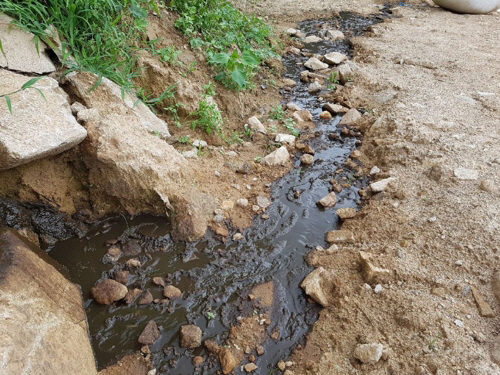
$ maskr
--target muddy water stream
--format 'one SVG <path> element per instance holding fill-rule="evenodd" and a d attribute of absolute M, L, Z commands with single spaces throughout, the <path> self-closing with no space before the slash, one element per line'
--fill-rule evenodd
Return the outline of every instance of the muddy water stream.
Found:
<path fill-rule="evenodd" d="M 318 305 L 308 302 L 299 284 L 312 269 L 305 262 L 305 255 L 317 245 L 325 246 L 324 233 L 338 227 L 338 218 L 334 210 L 343 207 L 357 207 L 359 200 L 358 190 L 365 185 L 366 181 L 354 178 L 354 172 L 343 164 L 356 145 L 357 138 L 342 136 L 337 126 L 339 116 L 327 121 L 319 120 L 322 105 L 317 96 L 308 94 L 308 84 L 299 82 L 302 63 L 308 58 L 289 54 L 284 59 L 287 77 L 300 83 L 291 91 L 284 93 L 285 102 L 291 101 L 312 112 L 316 126 L 315 137 L 308 142 L 315 151 L 315 164 L 303 167 L 296 156 L 291 172 L 271 186 L 272 205 L 267 209 L 268 220 L 257 216 L 252 227 L 243 232 L 244 239 L 236 242 L 231 240 L 234 230 L 225 244 L 210 233 L 203 240 L 193 243 L 176 243 L 171 240 L 169 223 L 165 218 L 143 217 L 131 219 L 120 216 L 109 218 L 98 223 L 84 236 L 59 242 L 49 249 L 50 255 L 67 268 L 73 281 L 82 286 L 92 342 L 100 368 L 113 364 L 119 357 L 140 349 L 137 339 L 149 320 L 154 320 L 160 328 L 161 336 L 151 347 L 152 361 L 160 374 L 213 374 L 220 368 L 215 358 L 206 356 L 206 350 L 202 347 L 192 350 L 180 349 L 178 333 L 181 325 L 191 323 L 203 328 L 203 339 L 212 339 L 222 345 L 227 337 L 230 326 L 236 324 L 238 316 L 252 315 L 254 308 L 248 300 L 248 294 L 255 285 L 270 281 L 274 281 L 274 300 L 268 334 L 280 330 L 280 340 L 267 339 L 263 344 L 266 352 L 255 361 L 261 375 L 269 373 L 279 359 L 285 359 L 296 345 L 301 342 L 318 315 Z M 125 269 L 125 262 L 132 258 L 140 259 L 142 266 L 132 272 L 127 285 L 129 289 L 137 288 L 150 291 L 155 299 L 162 299 L 162 288 L 151 283 L 154 276 L 166 278 L 183 292 L 182 298 L 170 302 L 144 305 L 119 303 L 111 306 L 98 305 L 90 296 L 90 289 L 98 279 L 112 278 L 117 271 Z M 316 34 L 322 24 L 339 28 L 349 36 L 359 33 L 377 19 L 366 19 L 345 14 L 335 20 L 308 21 L 299 24 L 299 28 L 308 34 Z M 338 202 L 334 209 L 322 210 L 317 207 L 316 202 L 331 191 L 330 179 L 334 176 L 341 183 L 351 182 L 352 186 L 337 194 Z M 334 51 L 349 53 L 349 42 L 323 42 L 306 45 L 303 51 L 322 54 Z M 124 256 L 115 262 L 105 256 L 111 242 L 117 242 L 124 251 Z M 205 356 L 205 364 L 197 371 L 191 363 L 195 355 Z M 334 174 L 338 168 L 344 169 L 344 173 Z M 295 191 L 301 191 L 300 197 L 296 198 Z M 243 373 L 238 366 L 235 374 Z"/>

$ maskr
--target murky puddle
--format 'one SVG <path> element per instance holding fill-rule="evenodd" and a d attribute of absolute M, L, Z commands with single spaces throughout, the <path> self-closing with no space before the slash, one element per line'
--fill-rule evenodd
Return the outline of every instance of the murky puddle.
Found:
<path fill-rule="evenodd" d="M 300 83 L 291 92 L 284 92 L 285 102 L 291 101 L 312 112 L 316 124 L 315 137 L 308 142 L 315 151 L 315 164 L 304 167 L 295 157 L 292 171 L 272 186 L 272 204 L 267 210 L 268 220 L 257 216 L 252 227 L 243 232 L 244 240 L 232 241 L 232 232 L 225 244 L 210 234 L 200 241 L 193 243 L 174 243 L 169 236 L 170 228 L 167 219 L 143 216 L 130 219 L 120 216 L 107 219 L 95 224 L 85 236 L 59 242 L 49 249 L 51 256 L 67 268 L 73 281 L 82 287 L 94 350 L 100 369 L 113 363 L 120 357 L 141 348 L 136 340 L 149 320 L 154 320 L 160 328 L 161 336 L 151 347 L 152 361 L 160 374 L 213 374 L 220 368 L 214 356 L 208 357 L 203 347 L 192 350 L 180 349 L 178 333 L 181 325 L 190 323 L 199 326 L 203 332 L 203 339 L 211 339 L 223 345 L 231 325 L 237 324 L 237 317 L 249 312 L 242 307 L 248 303 L 248 294 L 253 286 L 269 281 L 274 281 L 274 304 L 267 332 L 281 331 L 279 340 L 269 339 L 263 343 L 266 353 L 255 360 L 261 374 L 269 373 L 278 360 L 287 358 L 293 348 L 304 339 L 305 335 L 318 316 L 319 309 L 316 304 L 309 303 L 299 285 L 310 270 L 303 257 L 317 245 L 326 246 L 324 239 L 325 232 L 337 228 L 338 220 L 335 210 L 342 207 L 357 207 L 359 200 L 358 190 L 366 185 L 366 181 L 354 178 L 354 171 L 343 164 L 356 145 L 357 138 L 343 136 L 337 127 L 340 117 L 325 121 L 319 119 L 322 102 L 307 92 L 308 84 L 300 82 L 301 63 L 307 58 L 289 54 L 284 59 L 286 76 Z M 183 292 L 183 297 L 169 302 L 138 305 L 137 300 L 129 305 L 122 302 L 109 306 L 98 305 L 90 296 L 90 289 L 100 278 L 113 278 L 115 272 L 126 269 L 125 262 L 133 257 L 139 259 L 143 266 L 132 272 L 127 287 L 151 291 L 154 299 L 163 299 L 162 288 L 151 283 L 154 276 L 166 278 Z M 349 36 L 359 34 L 367 26 L 377 22 L 376 18 L 366 19 L 343 13 L 339 19 L 310 21 L 299 24 L 299 28 L 309 34 L 317 33 L 319 25 L 326 24 L 339 28 Z M 337 194 L 338 202 L 334 209 L 322 210 L 315 203 L 330 192 L 332 176 L 342 183 L 352 183 Z M 323 42 L 307 45 L 303 51 L 322 54 L 334 51 L 349 53 L 349 42 Z M 106 258 L 107 249 L 114 241 L 123 248 L 125 255 L 115 262 Z M 193 366 L 192 358 L 197 355 L 205 356 L 205 364 L 198 369 Z M 243 373 L 237 366 L 235 374 Z M 335 174 L 340 167 L 344 172 Z"/>

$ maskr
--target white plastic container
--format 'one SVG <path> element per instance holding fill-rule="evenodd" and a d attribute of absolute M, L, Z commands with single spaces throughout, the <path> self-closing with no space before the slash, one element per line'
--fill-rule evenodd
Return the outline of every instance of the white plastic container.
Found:
<path fill-rule="evenodd" d="M 433 0 L 434 3 L 444 8 L 460 13 L 483 14 L 491 12 L 500 8 L 500 0 Z"/>

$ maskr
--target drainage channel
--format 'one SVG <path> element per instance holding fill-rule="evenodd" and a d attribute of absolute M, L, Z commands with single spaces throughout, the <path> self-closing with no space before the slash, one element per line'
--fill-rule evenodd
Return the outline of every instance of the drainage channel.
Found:
<path fill-rule="evenodd" d="M 266 324 L 267 338 L 262 344 L 266 353 L 254 359 L 260 374 L 271 373 L 279 360 L 286 359 L 293 349 L 304 340 L 305 336 L 318 317 L 319 307 L 309 301 L 298 285 L 311 270 L 305 260 L 305 255 L 318 245 L 325 246 L 324 233 L 337 228 L 339 220 L 334 210 L 344 207 L 357 207 L 360 202 L 358 191 L 368 183 L 363 177 L 355 178 L 353 169 L 346 166 L 345 161 L 358 143 L 359 138 L 341 133 L 338 127 L 339 115 L 327 121 L 319 119 L 322 103 L 317 96 L 308 94 L 308 84 L 299 82 L 305 56 L 288 54 L 284 58 L 285 76 L 300 83 L 291 90 L 283 93 L 285 102 L 291 101 L 312 113 L 316 125 L 315 136 L 307 142 L 315 151 L 315 164 L 303 167 L 297 157 L 293 159 L 294 166 L 286 176 L 274 183 L 271 189 L 272 204 L 266 211 L 267 216 L 255 218 L 252 227 L 242 232 L 243 240 L 233 241 L 231 232 L 226 244 L 210 233 L 200 241 L 192 243 L 175 243 L 170 236 L 170 227 L 167 219 L 143 216 L 130 219 L 120 216 L 100 221 L 83 237 L 60 241 L 48 249 L 51 256 L 68 269 L 73 282 L 81 285 L 95 354 L 100 368 L 110 365 L 122 356 L 141 349 L 137 339 L 148 322 L 153 319 L 160 329 L 161 336 L 150 348 L 152 362 L 158 374 L 213 374 L 220 370 L 219 361 L 204 348 L 184 349 L 179 346 L 179 330 L 182 325 L 195 324 L 203 330 L 203 340 L 210 339 L 224 346 L 230 327 L 238 324 L 238 317 L 259 314 L 259 307 L 247 297 L 255 285 L 272 282 L 273 305 L 269 313 L 270 323 Z M 133 258 L 138 259 L 142 265 L 128 274 L 127 288 L 149 291 L 157 303 L 139 304 L 139 298 L 129 304 L 122 302 L 109 306 L 99 305 L 90 297 L 90 290 L 97 280 L 115 277 L 117 273 L 127 269 L 124 263 Z M 316 34 L 320 28 L 338 28 L 350 36 L 360 34 L 379 18 L 364 18 L 343 12 L 337 19 L 307 21 L 299 24 L 299 29 L 309 34 Z M 349 53 L 349 41 L 322 42 L 306 45 L 302 52 L 323 54 L 334 51 Z M 315 203 L 330 192 L 332 177 L 349 186 L 337 194 L 337 203 L 334 209 L 321 210 Z M 163 300 L 162 287 L 152 284 L 153 277 L 163 277 L 182 291 L 182 298 L 169 301 Z M 118 244 L 123 250 L 123 256 L 117 260 L 106 254 L 111 244 Z M 204 365 L 195 367 L 192 362 L 194 356 L 204 356 Z M 245 373 L 237 366 L 235 374 Z M 270 338 L 277 331 L 279 336 Z M 341 168 L 343 173 L 334 173 Z"/>

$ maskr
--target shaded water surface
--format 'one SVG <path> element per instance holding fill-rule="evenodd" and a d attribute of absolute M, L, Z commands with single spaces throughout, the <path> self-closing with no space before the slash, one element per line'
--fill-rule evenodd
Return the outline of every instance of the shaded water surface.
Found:
<path fill-rule="evenodd" d="M 49 249 L 52 256 L 69 270 L 72 280 L 82 286 L 92 342 L 100 368 L 105 367 L 124 355 L 140 348 L 136 340 L 149 320 L 154 320 L 160 328 L 161 336 L 151 348 L 153 362 L 159 374 L 214 374 L 219 367 L 215 359 L 206 357 L 204 366 L 196 370 L 191 363 L 193 356 L 207 354 L 203 348 L 188 350 L 179 347 L 178 333 L 180 326 L 189 323 L 198 325 L 203 331 L 203 339 L 212 339 L 223 345 L 231 324 L 237 324 L 236 317 L 246 313 L 238 311 L 238 306 L 243 305 L 252 287 L 263 282 L 274 281 L 274 304 L 268 333 L 280 330 L 280 340 L 269 339 L 263 343 L 266 353 L 255 361 L 261 374 L 268 374 L 278 360 L 286 358 L 294 347 L 301 342 L 318 315 L 318 306 L 307 302 L 299 284 L 312 269 L 305 263 L 304 256 L 316 245 L 325 246 L 324 233 L 337 228 L 338 220 L 334 210 L 343 207 L 357 207 L 359 200 L 358 190 L 365 185 L 366 181 L 354 179 L 354 171 L 345 167 L 344 162 L 356 145 L 356 138 L 342 136 L 336 126 L 341 118 L 335 117 L 329 121 L 319 120 L 322 102 L 307 93 L 307 85 L 300 82 L 301 64 L 306 58 L 288 54 L 284 59 L 287 77 L 300 83 L 291 91 L 284 93 L 284 98 L 310 110 L 316 124 L 316 137 L 308 142 L 315 151 L 315 164 L 301 167 L 296 157 L 291 172 L 271 186 L 272 205 L 265 211 L 269 218 L 256 217 L 252 227 L 243 232 L 244 240 L 236 242 L 231 240 L 233 231 L 225 244 L 210 234 L 200 241 L 192 243 L 175 243 L 170 237 L 170 227 L 167 219 L 143 216 L 130 219 L 120 216 L 107 219 L 95 224 L 85 236 L 61 241 Z M 162 299 L 162 288 L 151 283 L 154 276 L 167 277 L 171 283 L 183 291 L 183 298 L 165 303 L 138 306 L 136 301 L 129 305 L 121 303 L 111 306 L 101 306 L 90 298 L 90 288 L 101 278 L 112 278 L 116 271 L 125 269 L 125 262 L 131 258 L 138 258 L 143 265 L 132 274 L 128 287 L 151 291 L 153 298 Z M 339 19 L 310 21 L 299 24 L 299 29 L 313 35 L 322 24 L 335 25 L 349 35 L 357 35 L 377 20 L 342 14 Z M 337 194 L 338 202 L 334 209 L 323 210 L 316 207 L 316 202 L 331 191 L 330 179 L 335 176 L 342 183 L 351 182 L 352 186 Z M 334 51 L 349 53 L 349 42 L 323 42 L 307 45 L 304 51 L 323 54 Z M 104 257 L 111 242 L 117 242 L 127 253 L 115 263 Z M 334 174 L 338 168 L 344 169 L 344 173 Z M 300 197 L 296 198 L 295 191 L 301 191 Z M 330 135 L 337 134 L 337 140 Z M 241 373 L 239 366 L 235 372 Z"/>

